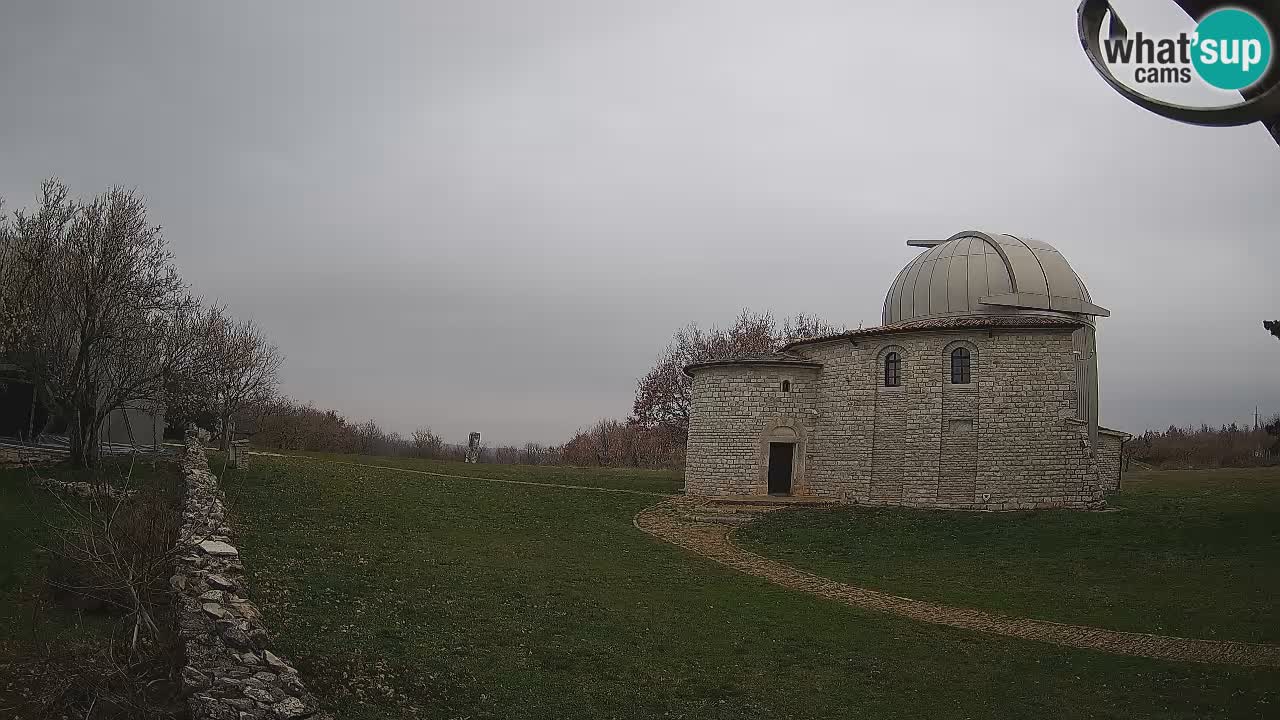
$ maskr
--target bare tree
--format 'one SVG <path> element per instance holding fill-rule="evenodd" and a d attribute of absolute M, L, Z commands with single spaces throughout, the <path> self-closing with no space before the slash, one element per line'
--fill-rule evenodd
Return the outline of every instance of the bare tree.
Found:
<path fill-rule="evenodd" d="M 356 425 L 356 435 L 359 454 L 376 454 L 385 434 L 381 427 L 372 418 L 361 424 Z"/>
<path fill-rule="evenodd" d="M 555 449 L 535 442 L 528 442 L 524 446 L 520 453 L 518 460 L 519 464 L 532 465 L 536 465 L 553 464 L 551 460 L 553 453 Z"/>
<path fill-rule="evenodd" d="M 204 321 L 200 307 L 179 275 L 159 227 L 148 224 L 146 201 L 134 191 L 114 187 L 86 202 L 72 201 L 65 185 L 51 179 L 43 184 L 35 212 L 15 211 L 13 227 L 4 237 L 3 335 L 8 357 L 26 371 L 45 399 L 69 419 L 72 460 L 84 466 L 97 464 L 99 431 L 109 412 L 125 407 L 155 407 L 164 402 L 165 390 L 177 374 L 200 372 L 193 366 L 208 358 L 201 351 L 199 329 Z"/>
<path fill-rule="evenodd" d="M 616 448 L 614 441 L 617 435 L 616 430 L 621 424 L 617 420 L 607 419 L 600 419 L 589 431 L 589 436 L 592 442 L 594 453 L 596 457 L 596 464 L 603 467 L 611 465 Z"/>
<path fill-rule="evenodd" d="M 249 409 L 263 407 L 274 397 L 279 383 L 278 374 L 283 359 L 277 347 L 269 342 L 261 329 L 251 320 L 235 320 L 227 316 L 222 308 L 215 308 L 210 314 L 211 338 L 214 345 L 210 349 L 213 368 L 208 375 L 212 390 L 210 398 L 218 416 L 220 432 L 220 449 L 229 449 L 233 418 L 244 417 Z"/>
<path fill-rule="evenodd" d="M 412 434 L 411 438 L 414 454 L 419 457 L 438 459 L 443 456 L 444 444 L 440 436 L 436 435 L 429 426 L 416 428 Z"/>

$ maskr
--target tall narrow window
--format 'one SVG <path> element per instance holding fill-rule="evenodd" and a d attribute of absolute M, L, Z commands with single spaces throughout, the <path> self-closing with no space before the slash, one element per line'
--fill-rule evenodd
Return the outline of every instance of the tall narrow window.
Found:
<path fill-rule="evenodd" d="M 781 392 L 791 392 L 791 384 L 789 380 L 783 380 L 781 384 Z"/>
<path fill-rule="evenodd" d="M 951 356 L 951 380 L 952 384 L 967 384 L 971 383 L 971 357 L 970 352 L 967 348 L 959 347 L 952 351 Z"/>
<path fill-rule="evenodd" d="M 884 365 L 884 387 L 896 387 L 900 386 L 900 367 L 901 363 L 899 354 L 896 352 L 891 352 L 886 355 Z"/>

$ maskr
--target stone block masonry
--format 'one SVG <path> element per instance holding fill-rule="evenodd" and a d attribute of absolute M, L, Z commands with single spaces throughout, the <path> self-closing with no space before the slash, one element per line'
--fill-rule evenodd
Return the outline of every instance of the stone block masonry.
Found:
<path fill-rule="evenodd" d="M 1090 452 L 1088 424 L 1079 420 L 1077 385 L 1081 382 L 1073 346 L 1073 327 L 962 330 L 918 330 L 829 340 L 795 347 L 788 351 L 808 362 L 808 366 L 721 364 L 694 370 L 686 473 L 687 493 L 704 496 L 764 494 L 769 445 L 778 426 L 791 430 L 800 459 L 795 463 L 791 494 L 866 504 L 973 510 L 1014 510 L 1103 507 L 1105 490 L 1114 489 L 1119 473 L 1118 434 L 1102 435 L 1096 457 Z M 964 347 L 970 359 L 970 382 L 951 383 L 951 352 Z M 891 351 L 899 356 L 899 383 L 890 387 L 885 385 L 885 359 Z M 782 381 L 789 381 L 790 392 L 780 391 Z"/>
<path fill-rule="evenodd" d="M 255 605 L 247 597 L 245 570 L 234 542 L 218 480 L 210 471 L 200 436 L 189 432 L 181 463 L 185 486 L 183 518 L 178 541 L 178 560 L 171 584 L 177 596 L 179 629 L 187 661 L 180 674 L 193 720 L 332 720 L 331 716 L 320 712 L 316 698 L 308 691 L 294 667 L 279 654 L 272 651 L 270 636 Z"/>
<path fill-rule="evenodd" d="M 815 421 L 811 409 L 816 401 L 816 369 L 806 367 L 770 366 L 713 368 L 697 373 L 693 379 L 693 407 L 690 414 L 690 429 L 687 450 L 686 481 L 689 494 L 710 495 L 763 494 L 767 492 L 767 476 L 769 432 L 771 428 L 786 427 L 797 437 L 797 453 L 804 454 L 804 440 Z M 798 494 L 803 491 L 804 474 L 800 471 L 796 476 Z M 786 392 L 782 390 L 783 381 L 788 383 Z"/>
<path fill-rule="evenodd" d="M 1100 431 L 1097 451 L 1100 481 L 1106 491 L 1115 491 L 1120 489 L 1120 480 L 1122 472 L 1122 449 L 1129 436 L 1125 434 L 1110 430 Z"/>

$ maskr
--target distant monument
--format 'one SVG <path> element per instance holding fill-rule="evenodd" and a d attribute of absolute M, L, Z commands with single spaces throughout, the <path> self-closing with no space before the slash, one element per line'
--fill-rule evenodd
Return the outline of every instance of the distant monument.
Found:
<path fill-rule="evenodd" d="M 481 432 L 470 432 L 469 439 L 465 459 L 465 463 L 478 463 L 481 445 Z"/>

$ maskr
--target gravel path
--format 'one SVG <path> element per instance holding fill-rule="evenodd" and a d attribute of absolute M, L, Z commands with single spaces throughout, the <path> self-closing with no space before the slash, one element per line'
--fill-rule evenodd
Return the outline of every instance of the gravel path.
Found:
<path fill-rule="evenodd" d="M 954 607 L 896 596 L 835 581 L 777 562 L 743 549 L 732 542 L 730 525 L 695 521 L 690 516 L 709 510 L 703 503 L 684 497 L 676 497 L 642 510 L 633 522 L 642 531 L 744 573 L 765 579 L 776 584 L 861 608 L 884 612 L 924 622 L 1077 648 L 1166 660 L 1268 667 L 1280 667 L 1280 646 L 1229 641 L 1204 640 L 1109 630 L 1094 627 L 1004 616 L 980 610 Z"/>

